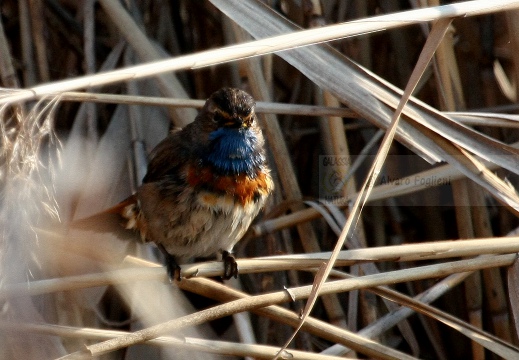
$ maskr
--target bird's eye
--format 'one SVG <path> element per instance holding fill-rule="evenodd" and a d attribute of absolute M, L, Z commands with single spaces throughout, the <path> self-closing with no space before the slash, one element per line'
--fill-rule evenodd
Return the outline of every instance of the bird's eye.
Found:
<path fill-rule="evenodd" d="M 218 112 L 215 112 L 213 116 L 213 122 L 217 123 L 221 123 L 224 119 L 223 115 Z"/>

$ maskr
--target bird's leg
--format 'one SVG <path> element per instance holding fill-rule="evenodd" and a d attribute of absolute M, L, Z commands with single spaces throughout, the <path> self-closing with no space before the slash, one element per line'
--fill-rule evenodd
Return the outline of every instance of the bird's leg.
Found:
<path fill-rule="evenodd" d="M 224 272 L 222 277 L 224 280 L 228 280 L 233 277 L 237 279 L 238 273 L 238 265 L 234 256 L 232 253 L 226 250 L 222 250 L 222 258 L 224 265 Z"/>
<path fill-rule="evenodd" d="M 168 276 L 171 281 L 175 280 L 179 281 L 182 279 L 180 266 L 177 263 L 174 257 L 174 256 L 167 252 L 166 248 L 161 244 L 157 244 L 157 246 L 164 256 L 165 258 L 165 264 L 167 271 Z"/>

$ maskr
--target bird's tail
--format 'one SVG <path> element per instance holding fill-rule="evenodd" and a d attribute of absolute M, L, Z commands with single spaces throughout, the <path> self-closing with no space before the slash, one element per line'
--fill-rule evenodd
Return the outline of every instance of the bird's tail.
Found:
<path fill-rule="evenodd" d="M 92 215 L 85 218 L 78 219 L 71 222 L 69 228 L 78 230 L 91 231 L 98 233 L 111 233 L 122 239 L 131 239 L 135 240 L 135 233 L 136 227 L 135 225 L 136 221 L 135 209 L 137 205 L 137 200 L 135 195 L 133 195 L 114 206 L 101 212 Z"/>

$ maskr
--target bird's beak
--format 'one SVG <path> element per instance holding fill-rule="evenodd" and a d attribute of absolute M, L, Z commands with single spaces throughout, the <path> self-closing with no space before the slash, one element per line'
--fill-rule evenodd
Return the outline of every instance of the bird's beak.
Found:
<path fill-rule="evenodd" d="M 246 127 L 248 126 L 246 121 L 244 121 L 241 117 L 237 116 L 233 116 L 231 119 L 227 120 L 224 124 L 225 127 L 234 128 L 239 128 Z"/>

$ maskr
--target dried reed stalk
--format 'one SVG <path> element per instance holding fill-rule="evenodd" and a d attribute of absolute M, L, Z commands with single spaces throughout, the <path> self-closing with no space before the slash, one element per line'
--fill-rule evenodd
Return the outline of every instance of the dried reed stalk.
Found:
<path fill-rule="evenodd" d="M 512 259 L 515 252 L 519 251 L 519 238 L 507 237 L 501 238 L 440 242 L 435 242 L 424 244 L 414 244 L 342 251 L 338 258 L 337 265 L 341 266 L 354 264 L 356 262 L 397 260 L 402 261 L 430 260 L 451 257 L 462 257 L 478 255 L 505 254 Z M 25 284 L 19 284 L 11 285 L 0 290 L 0 298 L 18 296 L 22 294 L 31 295 L 41 294 L 47 292 L 68 290 L 80 288 L 105 285 L 115 278 L 119 282 L 127 282 L 148 279 L 165 279 L 164 269 L 149 269 L 138 271 L 131 275 L 133 269 L 124 269 L 106 273 L 73 276 L 69 278 L 41 280 L 32 282 L 30 288 Z M 324 260 L 329 258 L 330 253 L 323 253 L 319 254 L 310 254 L 272 257 L 253 259 L 237 259 L 241 273 L 248 273 L 297 269 L 301 270 L 314 268 L 320 265 Z M 209 262 L 181 266 L 184 277 L 197 276 L 214 276 L 221 275 L 223 270 L 220 262 Z M 407 269 L 410 276 L 409 281 L 413 278 L 412 269 Z M 441 268 L 442 264 L 436 265 Z"/>

